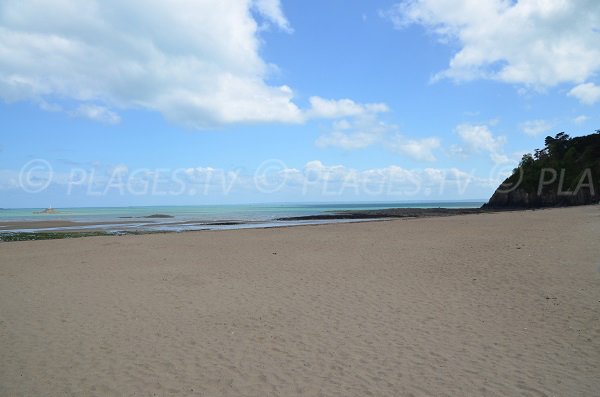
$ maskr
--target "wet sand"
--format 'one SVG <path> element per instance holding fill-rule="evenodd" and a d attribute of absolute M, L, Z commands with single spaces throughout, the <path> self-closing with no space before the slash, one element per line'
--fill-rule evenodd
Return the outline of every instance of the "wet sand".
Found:
<path fill-rule="evenodd" d="M 40 220 L 38 221 L 8 221 L 0 222 L 0 231 L 21 230 L 55 229 L 70 228 L 68 229 L 78 230 L 89 229 L 89 226 L 104 226 L 117 225 L 136 224 L 141 222 L 139 221 L 135 221 L 127 220 L 111 222 L 77 222 L 66 220 Z"/>
<path fill-rule="evenodd" d="M 600 206 L 572 208 L 284 228 L 140 235 L 0 243 L 0 395 L 98 395 L 313 396 L 484 395 L 488 396 L 529 395 L 594 396 L 600 388 Z"/>

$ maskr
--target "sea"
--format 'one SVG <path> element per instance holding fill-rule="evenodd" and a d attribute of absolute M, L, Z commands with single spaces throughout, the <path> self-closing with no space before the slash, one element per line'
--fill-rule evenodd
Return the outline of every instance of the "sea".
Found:
<path fill-rule="evenodd" d="M 112 232 L 143 231 L 172 231 L 176 232 L 192 230 L 213 230 L 276 227 L 309 224 L 355 222 L 361 220 L 304 220 L 282 221 L 277 218 L 318 215 L 350 210 L 354 211 L 396 208 L 477 208 L 484 204 L 484 200 L 471 200 L 467 201 L 441 201 L 346 203 L 293 203 L 225 205 L 167 206 L 96 207 L 53 208 L 53 213 L 43 213 L 44 208 L 0 208 L 0 223 L 35 221 L 69 221 L 81 223 L 85 226 L 52 227 L 31 229 L 2 228 L 2 231 L 18 232 L 81 229 L 100 229 Z"/>

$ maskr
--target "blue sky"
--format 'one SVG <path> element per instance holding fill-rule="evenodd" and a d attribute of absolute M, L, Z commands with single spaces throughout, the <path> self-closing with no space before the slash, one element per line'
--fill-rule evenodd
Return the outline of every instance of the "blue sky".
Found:
<path fill-rule="evenodd" d="M 202 2 L 178 0 L 165 5 L 139 1 L 60 1 L 6 0 L 0 7 L 0 207 L 86 206 L 237 203 L 291 201 L 396 201 L 486 199 L 523 155 L 543 145 L 543 137 L 562 131 L 579 136 L 600 128 L 600 3 L 593 0 L 506 1 L 502 0 L 316 1 L 239 0 Z"/>

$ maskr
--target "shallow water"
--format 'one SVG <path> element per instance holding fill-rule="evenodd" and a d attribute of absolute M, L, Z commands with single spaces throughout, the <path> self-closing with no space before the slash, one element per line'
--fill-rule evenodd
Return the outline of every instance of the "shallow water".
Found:
<path fill-rule="evenodd" d="M 288 226 L 304 224 L 316 224 L 338 222 L 343 220 L 277 221 L 277 218 L 313 215 L 346 210 L 368 210 L 394 208 L 476 208 L 482 205 L 483 201 L 455 201 L 447 202 L 344 203 L 276 204 L 177 206 L 106 207 L 68 208 L 54 208 L 58 212 L 51 214 L 37 213 L 44 209 L 38 208 L 0 209 L 0 222 L 22 221 L 67 221 L 93 223 L 110 222 L 112 224 L 99 224 L 56 228 L 30 229 L 9 229 L 15 232 L 96 229 L 112 231 L 176 231 L 199 230 L 220 230 Z M 146 218 L 157 213 L 170 216 L 163 218 Z M 214 224 L 225 222 L 229 224 Z"/>

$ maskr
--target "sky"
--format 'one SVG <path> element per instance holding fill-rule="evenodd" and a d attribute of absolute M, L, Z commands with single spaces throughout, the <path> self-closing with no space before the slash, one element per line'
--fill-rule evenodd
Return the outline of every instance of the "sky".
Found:
<path fill-rule="evenodd" d="M 544 137 L 564 131 L 575 137 L 600 129 L 600 3 L 596 0 L 428 0 L 382 1 L 176 0 L 168 2 L 133 0 L 2 0 L 0 8 L 0 207 L 175 205 L 298 202 L 486 200 L 517 165 L 523 154 L 543 146 Z"/>

